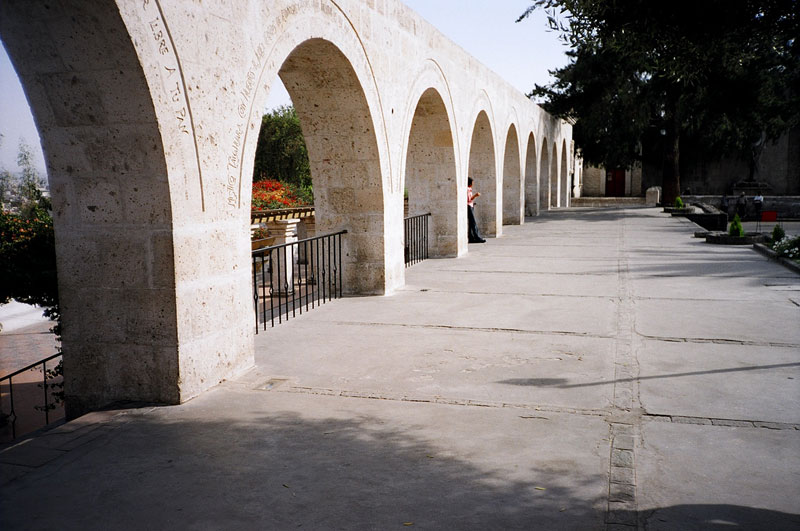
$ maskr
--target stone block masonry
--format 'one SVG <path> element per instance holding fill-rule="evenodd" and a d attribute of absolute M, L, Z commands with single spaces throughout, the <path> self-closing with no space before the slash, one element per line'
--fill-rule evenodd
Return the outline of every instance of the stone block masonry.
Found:
<path fill-rule="evenodd" d="M 251 174 L 262 110 L 275 80 L 280 76 L 296 107 L 308 148 L 315 195 L 317 234 L 344 230 L 344 290 L 353 294 L 389 294 L 403 286 L 403 191 L 407 187 L 415 213 L 432 212 L 433 255 L 458 256 L 466 254 L 466 181 L 472 175 L 482 187 L 481 218 L 486 234 L 502 236 L 504 223 L 522 223 L 521 213 L 567 205 L 572 162 L 572 131 L 461 50 L 399 1 L 319 0 L 168 2 L 160 0 L 55 3 L 43 0 L 7 0 L 0 4 L 0 34 L 21 80 L 40 131 L 52 187 L 64 335 L 63 345 L 70 416 L 119 400 L 179 404 L 253 365 L 253 322 L 249 239 Z"/>

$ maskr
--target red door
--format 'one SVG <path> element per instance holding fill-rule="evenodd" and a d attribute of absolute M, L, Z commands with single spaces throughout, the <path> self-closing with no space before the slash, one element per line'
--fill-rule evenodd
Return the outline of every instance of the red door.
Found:
<path fill-rule="evenodd" d="M 606 197 L 623 197 L 625 194 L 625 169 L 616 169 L 607 171 L 606 178 Z"/>

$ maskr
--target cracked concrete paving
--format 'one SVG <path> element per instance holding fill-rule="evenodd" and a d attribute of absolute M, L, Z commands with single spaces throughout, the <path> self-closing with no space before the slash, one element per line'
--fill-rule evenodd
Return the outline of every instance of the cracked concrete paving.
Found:
<path fill-rule="evenodd" d="M 692 238 L 694 225 L 651 209 L 575 210 L 553 212 L 505 230 L 505 237 L 470 247 L 470 254 L 459 259 L 429 260 L 407 270 L 407 287 L 392 296 L 341 299 L 256 336 L 256 369 L 181 406 L 97 412 L 0 453 L 2 529 L 138 529 L 144 527 L 202 529 L 400 529 L 705 529 L 726 526 L 793 530 L 800 526 L 800 308 L 790 302 L 800 296 L 800 277 L 748 249 L 711 247 Z M 42 489 L 59 490 L 40 511 Z"/>

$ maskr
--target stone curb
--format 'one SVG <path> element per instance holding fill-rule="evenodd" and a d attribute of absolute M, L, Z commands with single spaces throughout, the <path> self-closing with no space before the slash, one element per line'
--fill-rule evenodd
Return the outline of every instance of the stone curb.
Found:
<path fill-rule="evenodd" d="M 721 245 L 748 245 L 755 244 L 765 239 L 764 234 L 754 233 L 748 233 L 743 236 L 732 236 L 726 232 L 718 231 L 710 231 L 706 236 L 706 243 Z"/>
<path fill-rule="evenodd" d="M 768 258 L 779 263 L 788 269 L 800 274 L 800 265 L 793 261 L 782 257 L 778 257 L 775 252 L 764 244 L 754 243 L 753 246 L 754 250 Z"/>

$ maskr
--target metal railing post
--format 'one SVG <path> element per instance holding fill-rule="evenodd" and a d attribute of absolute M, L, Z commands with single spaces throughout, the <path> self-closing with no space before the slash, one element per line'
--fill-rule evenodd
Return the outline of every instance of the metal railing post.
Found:
<path fill-rule="evenodd" d="M 404 218 L 404 254 L 405 266 L 408 267 L 429 258 L 429 221 L 431 214 L 427 213 L 425 214 Z"/>
<path fill-rule="evenodd" d="M 279 324 L 302 313 L 304 303 L 306 312 L 315 307 L 342 296 L 343 291 L 342 258 L 342 235 L 348 232 L 344 230 L 338 232 L 266 247 L 253 251 L 252 255 L 254 302 L 256 313 L 256 333 L 258 333 L 259 318 L 263 319 L 263 326 L 266 331 L 267 315 L 267 296 L 269 299 L 269 320 L 274 328 L 276 313 Z M 302 246 L 304 261 L 295 265 L 294 258 Z M 258 299 L 261 298 L 262 316 L 258 315 Z M 259 286 L 259 278 L 256 268 L 261 263 L 261 277 Z"/>

